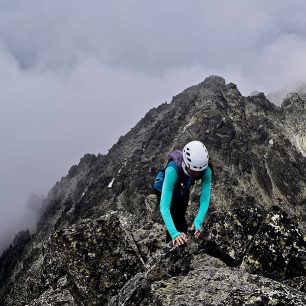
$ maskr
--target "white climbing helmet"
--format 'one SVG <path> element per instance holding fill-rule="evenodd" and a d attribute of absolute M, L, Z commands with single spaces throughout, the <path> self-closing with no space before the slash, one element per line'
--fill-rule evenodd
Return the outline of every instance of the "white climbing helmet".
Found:
<path fill-rule="evenodd" d="M 208 152 L 205 146 L 202 142 L 198 141 L 192 141 L 185 145 L 183 149 L 183 159 L 186 166 L 190 169 L 194 171 L 202 171 L 206 169 L 208 165 L 208 159 L 209 157 Z"/>

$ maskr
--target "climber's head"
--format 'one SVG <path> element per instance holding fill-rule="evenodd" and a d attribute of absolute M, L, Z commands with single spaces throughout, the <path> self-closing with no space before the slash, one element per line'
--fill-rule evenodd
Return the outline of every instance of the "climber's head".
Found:
<path fill-rule="evenodd" d="M 202 142 L 198 141 L 192 141 L 188 143 L 187 143 L 183 149 L 183 160 L 186 166 L 187 173 L 191 176 L 200 176 L 207 167 L 208 165 L 208 159 L 209 157 L 208 152 L 206 148 Z"/>

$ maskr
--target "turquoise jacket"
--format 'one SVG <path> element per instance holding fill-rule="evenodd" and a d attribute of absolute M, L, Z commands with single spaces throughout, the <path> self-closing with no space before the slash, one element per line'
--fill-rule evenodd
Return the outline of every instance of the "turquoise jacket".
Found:
<path fill-rule="evenodd" d="M 170 208 L 174 187 L 178 180 L 178 175 L 176 171 L 172 166 L 167 166 L 165 172 L 165 176 L 162 189 L 160 204 L 160 211 L 166 226 L 173 240 L 178 236 L 183 233 L 178 232 L 175 226 L 170 212 Z M 194 220 L 195 229 L 200 230 L 205 216 L 209 206 L 210 198 L 210 193 L 212 177 L 212 171 L 209 166 L 205 171 L 202 178 L 201 185 L 200 204 L 198 212 L 196 217 Z"/>

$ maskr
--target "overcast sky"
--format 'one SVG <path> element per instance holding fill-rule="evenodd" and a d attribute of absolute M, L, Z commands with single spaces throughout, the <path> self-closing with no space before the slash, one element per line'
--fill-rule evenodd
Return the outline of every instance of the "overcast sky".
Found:
<path fill-rule="evenodd" d="M 245 96 L 254 90 L 267 93 L 285 88 L 290 90 L 306 80 L 306 2 L 302 0 L 265 1 L 242 0 L 204 1 L 156 0 L 152 1 L 130 0 L 114 1 L 92 0 L 0 0 L 0 183 L 0 249 L 19 230 L 33 223 L 26 205 L 30 192 L 46 196 L 51 187 L 86 153 L 105 154 L 118 138 L 130 130 L 151 108 L 171 99 L 175 95 L 191 85 L 198 84 L 211 74 L 221 75 L 229 82 L 234 82 Z"/>

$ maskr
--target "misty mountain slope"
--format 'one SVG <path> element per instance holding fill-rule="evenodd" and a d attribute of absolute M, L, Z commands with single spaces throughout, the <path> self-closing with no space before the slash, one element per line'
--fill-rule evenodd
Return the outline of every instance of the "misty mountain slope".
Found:
<path fill-rule="evenodd" d="M 117 144 L 112 147 L 107 156 L 89 157 L 90 167 L 85 175 L 82 161 L 78 167 L 83 169 L 78 172 L 84 176 L 84 187 L 80 179 L 75 165 L 61 187 L 55 188 L 55 195 L 50 196 L 53 200 L 66 201 L 71 201 L 72 209 L 71 213 L 76 210 L 76 219 L 79 215 L 86 216 L 105 208 L 104 201 L 109 202 L 112 208 L 120 208 L 120 198 L 128 199 L 129 194 L 133 195 L 131 205 L 136 195 L 140 196 L 140 201 L 149 193 L 153 177 L 149 172 L 151 167 L 159 167 L 163 165 L 167 153 L 172 149 L 182 147 L 189 139 L 201 138 L 210 149 L 210 156 L 217 161 L 216 165 L 234 165 L 242 152 L 244 156 L 239 160 L 237 176 L 243 171 L 242 179 L 245 179 L 245 173 L 252 172 L 258 173 L 258 167 L 268 169 L 268 155 L 278 143 L 271 145 L 271 141 L 283 143 L 290 140 L 291 136 L 289 130 L 291 122 L 287 123 L 281 110 L 272 104 L 262 96 L 258 97 L 244 98 L 231 84 L 226 89 L 224 81 L 219 80 L 212 86 L 207 80 L 201 84 L 188 89 L 183 93 L 175 97 L 170 105 L 164 104 L 157 109 L 152 110 L 126 135 L 120 138 Z M 122 208 L 132 211 L 143 208 L 137 201 L 136 205 Z M 305 177 L 305 172 L 300 172 L 295 180 L 301 183 L 301 177 Z M 281 182 L 276 182 L 273 186 L 276 194 Z M 298 192 L 300 197 L 296 202 L 301 202 L 306 196 Z M 270 188 L 268 181 L 258 187 Z M 112 188 L 106 188 L 114 177 Z M 78 184 L 74 186 L 74 191 L 70 193 L 72 187 L 74 180 Z M 293 150 L 293 154 L 299 154 L 299 150 Z M 261 180 L 257 178 L 256 183 L 261 185 Z M 253 158 L 255 166 L 249 164 Z M 142 176 L 143 182 L 137 178 Z M 99 189 L 98 197 L 95 191 Z M 264 160 L 266 165 L 261 165 Z M 250 159 L 245 157 L 252 155 Z M 62 190 L 67 194 L 61 194 Z M 295 192 L 292 196 L 297 197 Z"/>
<path fill-rule="evenodd" d="M 45 305 L 51 302 L 69 305 L 103 305 L 111 300 L 114 305 L 124 299 L 130 300 L 126 305 L 138 305 L 159 300 L 161 305 L 174 294 L 176 289 L 170 285 L 179 282 L 195 283 L 198 279 L 208 279 L 211 271 L 197 266 L 196 262 L 203 259 L 206 253 L 223 261 L 217 272 L 224 276 L 231 273 L 229 269 L 235 269 L 245 277 L 247 283 L 234 281 L 237 288 L 225 288 L 225 284 L 213 284 L 205 290 L 205 283 L 198 288 L 211 301 L 217 292 L 225 291 L 222 302 L 216 299 L 210 305 L 231 305 L 235 299 L 237 305 L 241 305 L 253 296 L 269 302 L 269 279 L 274 279 L 272 287 L 278 286 L 274 299 L 289 301 L 287 305 L 303 305 L 305 297 L 306 260 L 305 256 L 306 154 L 305 140 L 306 100 L 295 93 L 288 95 L 281 107 L 274 106 L 262 93 L 251 97 L 243 97 L 235 85 L 217 76 L 211 76 L 201 83 L 191 87 L 174 97 L 170 104 L 165 103 L 151 110 L 104 155 L 86 154 L 50 191 L 45 201 L 45 211 L 40 220 L 35 235 L 29 236 L 25 231 L 1 257 L 0 262 L 3 267 L 9 262 L 10 269 L 1 269 L 1 303 L 5 305 Z M 167 259 L 167 269 L 156 252 L 164 247 L 164 232 L 158 204 L 151 188 L 156 169 L 163 166 L 169 152 L 174 149 L 180 149 L 188 142 L 195 139 L 201 140 L 207 147 L 214 166 L 214 175 L 210 207 L 205 221 L 203 237 L 197 246 L 170 252 L 172 260 Z M 192 195 L 187 219 L 191 222 L 196 211 L 199 198 L 199 185 L 195 185 Z M 248 277 L 249 273 L 260 275 L 264 285 L 256 284 L 256 278 Z M 160 287 L 158 282 L 166 282 L 167 292 L 159 296 Z M 189 305 L 196 305 L 196 297 L 190 297 Z M 130 250 L 127 259 L 125 252 L 126 248 Z"/>

